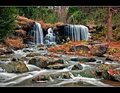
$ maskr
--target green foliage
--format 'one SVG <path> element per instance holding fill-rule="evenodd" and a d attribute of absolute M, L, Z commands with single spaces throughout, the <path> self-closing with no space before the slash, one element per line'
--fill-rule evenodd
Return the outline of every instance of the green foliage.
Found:
<path fill-rule="evenodd" d="M 84 19 L 84 15 L 82 11 L 78 11 L 74 12 L 70 17 L 70 20 L 75 24 L 79 24 L 82 19 Z"/>
<path fill-rule="evenodd" d="M 80 50 L 80 53 L 84 52 L 82 51 L 84 50 Z"/>
<path fill-rule="evenodd" d="M 118 41 L 119 39 L 120 41 L 120 28 L 118 27 L 114 30 L 113 31 L 113 38 Z"/>
<path fill-rule="evenodd" d="M 108 51 L 109 54 L 113 54 L 116 53 L 116 49 L 114 48 L 110 49 Z"/>
<path fill-rule="evenodd" d="M 52 10 L 47 8 L 48 7 L 19 7 L 17 8 L 19 12 L 17 13 L 21 16 L 24 16 L 31 19 L 35 20 L 36 19 L 40 19 L 44 21 L 46 23 L 51 23 L 51 24 L 55 23 L 56 19 L 56 15 Z"/>
<path fill-rule="evenodd" d="M 82 10 L 78 7 L 69 7 L 68 9 L 68 13 L 72 13 L 71 14 L 77 11 L 78 11 Z"/>
<path fill-rule="evenodd" d="M 99 26 L 101 27 L 96 27 L 96 32 L 92 34 L 91 35 L 94 41 L 95 40 L 105 40 L 107 29 L 107 27 L 105 27 Z"/>
<path fill-rule="evenodd" d="M 4 40 L 5 37 L 8 36 L 12 35 L 14 32 L 16 27 L 15 22 L 16 17 L 15 14 L 17 12 L 16 8 L 10 7 L 1 7 L 0 10 L 0 41 Z"/>

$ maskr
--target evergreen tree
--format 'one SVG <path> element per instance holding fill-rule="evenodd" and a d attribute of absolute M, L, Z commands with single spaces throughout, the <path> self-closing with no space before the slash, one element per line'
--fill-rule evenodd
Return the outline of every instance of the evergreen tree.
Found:
<path fill-rule="evenodd" d="M 12 7 L 0 7 L 0 41 L 4 40 L 5 37 L 8 36 L 12 35 L 14 33 L 16 25 L 15 27 L 15 20 L 16 16 L 14 14 L 16 11 L 16 9 Z"/>

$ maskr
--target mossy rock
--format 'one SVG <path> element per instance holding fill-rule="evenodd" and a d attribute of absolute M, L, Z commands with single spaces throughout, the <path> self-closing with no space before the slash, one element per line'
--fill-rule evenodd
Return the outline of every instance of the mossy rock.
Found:
<path fill-rule="evenodd" d="M 65 79 L 70 79 L 71 78 L 69 73 L 58 73 L 56 74 L 51 74 L 50 76 L 54 79 L 56 79 L 60 77 L 60 78 Z"/>
<path fill-rule="evenodd" d="M 34 57 L 36 55 L 33 53 L 29 53 L 31 54 L 27 54 L 26 57 Z"/>
<path fill-rule="evenodd" d="M 96 72 L 100 72 L 109 71 L 107 70 L 111 69 L 111 65 L 107 64 L 102 64 L 100 65 L 99 65 L 97 70 L 96 71 Z"/>
<path fill-rule="evenodd" d="M 10 73 L 19 73 L 28 72 L 29 71 L 25 63 L 21 61 L 17 62 L 11 62 L 7 64 L 2 66 L 3 69 L 6 69 L 4 70 Z"/>
<path fill-rule="evenodd" d="M 77 64 L 73 66 L 72 69 L 73 70 L 82 70 L 83 68 L 81 64 Z"/>
<path fill-rule="evenodd" d="M 96 58 L 83 57 L 78 57 L 76 58 L 71 58 L 71 61 L 77 61 L 90 62 L 95 62 L 96 60 Z"/>
<path fill-rule="evenodd" d="M 40 75 L 32 79 L 32 81 L 40 81 L 43 80 L 41 81 L 50 80 L 50 76 L 48 75 Z"/>
<path fill-rule="evenodd" d="M 92 70 L 89 69 L 87 69 L 81 72 L 79 72 L 80 75 L 84 77 L 93 78 L 100 78 L 100 77 L 96 75 L 95 69 L 90 69 Z"/>

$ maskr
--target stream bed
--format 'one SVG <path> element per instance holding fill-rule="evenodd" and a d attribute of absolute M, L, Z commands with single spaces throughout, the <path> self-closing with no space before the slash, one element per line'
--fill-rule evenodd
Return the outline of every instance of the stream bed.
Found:
<path fill-rule="evenodd" d="M 98 68 L 97 67 L 97 66 L 103 64 L 107 64 L 116 65 L 115 67 L 119 69 L 119 64 L 116 62 L 104 62 L 101 60 L 100 59 L 93 62 L 87 62 L 79 63 L 81 62 L 74 60 L 70 60 L 76 58 L 80 56 L 75 56 L 73 55 L 69 56 L 61 54 L 55 54 L 57 55 L 56 59 L 58 59 L 58 58 L 63 60 L 62 63 L 58 64 L 47 65 L 47 67 L 41 67 L 33 64 L 29 64 L 29 61 L 34 58 L 38 57 L 44 57 L 49 58 L 50 54 L 47 50 L 47 46 L 42 47 L 38 47 L 34 45 L 32 45 L 28 48 L 26 48 L 18 50 L 13 50 L 14 52 L 13 54 L 5 55 L 1 55 L 0 58 L 0 87 L 115 87 L 120 86 L 120 82 L 119 81 L 115 81 L 107 80 L 101 77 L 97 77 L 94 73 L 93 71 Z M 6 71 L 1 65 L 9 63 L 11 63 L 13 59 L 17 58 L 17 60 L 22 60 L 22 62 L 24 62 L 28 69 L 28 71 L 20 73 L 10 72 L 9 71 L 11 70 Z M 26 56 L 32 53 L 36 54 L 33 56 Z M 36 77 L 40 77 L 39 78 L 35 80 Z M 84 73 L 88 73 L 87 75 Z M 57 63 L 59 63 L 58 61 Z"/>

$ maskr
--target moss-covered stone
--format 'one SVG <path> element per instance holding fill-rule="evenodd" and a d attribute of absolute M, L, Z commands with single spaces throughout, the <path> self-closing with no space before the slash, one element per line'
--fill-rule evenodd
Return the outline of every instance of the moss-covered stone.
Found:
<path fill-rule="evenodd" d="M 2 68 L 6 70 L 5 71 L 9 72 L 10 73 L 19 73 L 28 72 L 29 71 L 25 63 L 21 61 L 17 62 L 11 62 L 5 65 L 2 65 Z"/>

